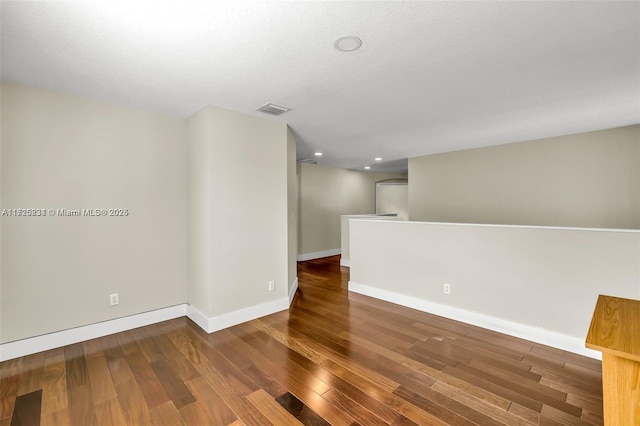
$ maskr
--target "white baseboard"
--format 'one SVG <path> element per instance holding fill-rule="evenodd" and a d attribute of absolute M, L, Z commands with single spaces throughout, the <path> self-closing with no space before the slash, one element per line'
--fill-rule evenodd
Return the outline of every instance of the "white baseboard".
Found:
<path fill-rule="evenodd" d="M 88 325 L 11 342 L 0 344 L 0 362 L 104 336 L 180 317 L 187 316 L 206 332 L 210 333 L 283 310 L 287 310 L 298 286 L 297 277 L 289 297 L 284 297 L 276 300 L 214 317 L 208 317 L 191 305 L 183 304 Z"/>
<path fill-rule="evenodd" d="M 340 266 L 349 267 L 350 267 L 350 261 L 349 259 L 341 258 L 340 261 Z"/>
<path fill-rule="evenodd" d="M 297 261 L 304 261 L 333 256 L 341 254 L 341 250 L 340 248 L 334 249 L 302 254 L 297 255 Z"/>
<path fill-rule="evenodd" d="M 187 309 L 187 316 L 204 330 L 208 333 L 214 332 L 258 318 L 272 314 L 289 308 L 289 299 L 285 297 L 273 301 L 212 317 L 208 317 L 204 314 L 194 307 L 189 305 Z"/>
<path fill-rule="evenodd" d="M 290 307 L 292 303 L 295 296 L 295 294 L 298 288 L 298 277 L 296 277 L 293 284 L 291 289 L 290 289 L 288 297 L 289 299 L 289 305 Z"/>
<path fill-rule="evenodd" d="M 140 327 L 184 316 L 186 312 L 186 303 L 120 318 L 74 328 L 6 343 L 0 345 L 0 361 L 4 361 L 88 340 Z"/>
<path fill-rule="evenodd" d="M 196 308 L 189 304 L 187 304 L 186 309 L 186 316 L 199 326 L 202 329 L 208 332 L 209 327 L 210 318 L 208 317 Z"/>
<path fill-rule="evenodd" d="M 349 281 L 348 289 L 350 291 L 436 315 L 470 324 L 509 335 L 596 359 L 601 359 L 601 352 L 585 348 L 584 340 L 575 337 L 498 318 L 487 315 L 427 301 L 410 296 L 403 295 L 398 293 Z"/>

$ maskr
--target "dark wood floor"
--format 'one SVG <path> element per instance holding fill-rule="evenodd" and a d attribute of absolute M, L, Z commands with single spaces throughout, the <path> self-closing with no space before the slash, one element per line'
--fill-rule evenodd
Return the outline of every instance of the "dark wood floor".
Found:
<path fill-rule="evenodd" d="M 562 351 L 347 292 L 348 268 L 340 268 L 337 257 L 299 263 L 300 290 L 290 310 L 208 335 L 185 317 L 1 363 L 0 426 L 19 425 L 227 425 L 303 424 L 422 425 L 495 425 L 556 425 L 603 424 L 600 362 Z"/>

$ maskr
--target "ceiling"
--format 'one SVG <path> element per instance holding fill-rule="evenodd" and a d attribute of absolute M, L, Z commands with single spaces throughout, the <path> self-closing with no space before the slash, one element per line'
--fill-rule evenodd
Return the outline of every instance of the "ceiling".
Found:
<path fill-rule="evenodd" d="M 640 2 L 519 1 L 501 2 L 352 2 L 188 1 L 1 1 L 1 70 L 3 79 L 188 118 L 208 104 L 272 118 L 254 110 L 268 102 L 292 108 L 275 119 L 289 123 L 298 141 L 298 159 L 317 159 L 321 164 L 358 169 L 371 164 L 371 171 L 405 170 L 408 157 L 629 125 L 640 122 Z M 360 50 L 340 53 L 332 44 L 343 35 L 356 35 L 363 41 Z M 314 158 L 316 150 L 325 155 Z"/>

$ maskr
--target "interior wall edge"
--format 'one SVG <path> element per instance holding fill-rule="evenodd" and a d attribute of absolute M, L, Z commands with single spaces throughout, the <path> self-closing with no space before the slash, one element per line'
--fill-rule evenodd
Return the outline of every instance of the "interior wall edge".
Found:
<path fill-rule="evenodd" d="M 289 292 L 288 299 L 289 297 L 289 307 L 290 307 L 292 303 L 295 296 L 297 290 L 299 286 L 299 281 L 298 277 L 296 277 L 293 283 Z"/>

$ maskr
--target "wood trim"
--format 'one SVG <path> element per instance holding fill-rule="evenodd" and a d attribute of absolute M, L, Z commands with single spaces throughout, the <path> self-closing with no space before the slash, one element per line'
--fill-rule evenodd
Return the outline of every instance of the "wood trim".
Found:
<path fill-rule="evenodd" d="M 592 349 L 640 362 L 640 301 L 611 296 L 599 295 L 586 339 L 586 346 Z"/>

